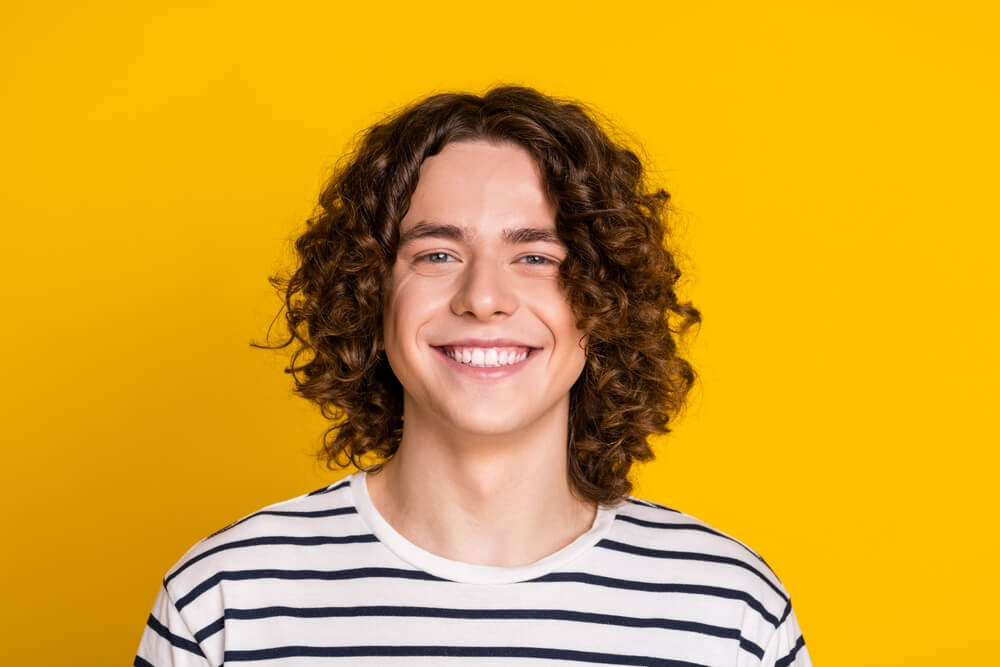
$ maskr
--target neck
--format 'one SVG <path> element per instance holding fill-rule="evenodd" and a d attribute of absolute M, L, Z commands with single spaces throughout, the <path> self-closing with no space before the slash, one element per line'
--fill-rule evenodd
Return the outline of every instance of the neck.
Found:
<path fill-rule="evenodd" d="M 494 435 L 459 433 L 435 425 L 441 422 L 426 419 L 418 412 L 406 412 L 403 438 L 396 454 L 377 471 L 368 476 L 368 489 L 374 506 L 390 525 L 414 544 L 438 556 L 467 563 L 505 567 L 526 565 L 561 549 L 591 528 L 596 514 L 596 506 L 573 495 L 567 469 L 568 403 L 546 420 L 542 420 L 517 433 Z"/>

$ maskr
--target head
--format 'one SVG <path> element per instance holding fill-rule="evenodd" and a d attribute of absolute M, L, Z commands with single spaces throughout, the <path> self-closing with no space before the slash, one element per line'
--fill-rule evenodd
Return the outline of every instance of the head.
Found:
<path fill-rule="evenodd" d="M 390 367 L 404 389 L 404 416 L 409 428 L 419 424 L 452 441 L 482 448 L 497 435 L 505 442 L 545 442 L 558 447 L 567 430 L 569 392 L 585 365 L 586 342 L 559 279 L 559 266 L 567 254 L 556 229 L 555 213 L 534 158 L 517 144 L 476 139 L 451 142 L 421 164 L 417 186 L 399 228 L 395 262 L 384 283 L 383 344 Z M 560 448 L 536 453 L 550 461 Z"/>
<path fill-rule="evenodd" d="M 523 419 L 561 401 L 568 405 L 567 475 L 576 496 L 608 505 L 629 495 L 631 464 L 653 458 L 647 437 L 667 433 L 696 377 L 689 363 L 678 355 L 678 337 L 701 319 L 697 310 L 677 298 L 674 288 L 681 274 L 666 244 L 667 192 L 648 187 L 642 163 L 634 152 L 612 140 L 580 104 L 554 99 L 529 88 L 505 86 L 482 94 L 438 94 L 416 103 L 368 129 L 323 190 L 317 211 L 296 243 L 299 263 L 290 277 L 271 280 L 283 292 L 289 336 L 278 348 L 298 342 L 289 367 L 299 394 L 317 403 L 332 422 L 319 453 L 329 466 L 376 467 L 397 452 L 403 431 L 404 395 L 430 376 L 434 354 L 453 354 L 463 341 L 506 338 L 538 355 L 537 393 L 527 397 L 490 383 Z M 491 421 L 488 412 L 470 416 L 476 396 L 465 396 L 463 405 L 438 403 L 436 409 L 482 432 L 511 426 Z M 461 195 L 461 178 L 482 187 L 475 196 Z"/>

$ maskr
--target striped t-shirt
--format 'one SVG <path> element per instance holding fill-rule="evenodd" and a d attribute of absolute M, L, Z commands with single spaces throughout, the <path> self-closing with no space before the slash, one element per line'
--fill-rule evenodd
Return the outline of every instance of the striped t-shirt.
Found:
<path fill-rule="evenodd" d="M 812 665 L 787 591 L 760 556 L 743 544 L 683 512 L 632 497 L 614 507 L 599 507 L 592 527 L 567 546 L 531 564 L 515 567 L 484 566 L 446 559 L 422 549 L 394 530 L 374 508 L 361 470 L 329 486 L 257 511 L 195 544 L 165 576 L 143 634 L 134 665 L 212 667 L 224 664 L 288 665 L 468 665 L 478 667 L 512 667 L 516 665 L 630 665 L 760 667 L 806 667 Z"/>

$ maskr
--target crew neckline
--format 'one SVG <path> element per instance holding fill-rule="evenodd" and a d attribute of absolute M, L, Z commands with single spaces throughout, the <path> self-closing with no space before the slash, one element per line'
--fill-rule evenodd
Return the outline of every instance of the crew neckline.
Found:
<path fill-rule="evenodd" d="M 542 576 L 565 565 L 591 548 L 607 535 L 614 521 L 616 513 L 614 508 L 599 505 L 592 526 L 572 542 L 553 553 L 531 563 L 520 566 L 509 567 L 482 565 L 448 559 L 434 554 L 414 544 L 394 529 L 376 509 L 368 492 L 366 471 L 361 470 L 350 475 L 350 486 L 355 507 L 368 527 L 385 546 L 404 561 L 430 574 L 453 582 L 476 584 L 501 584 L 521 582 Z"/>

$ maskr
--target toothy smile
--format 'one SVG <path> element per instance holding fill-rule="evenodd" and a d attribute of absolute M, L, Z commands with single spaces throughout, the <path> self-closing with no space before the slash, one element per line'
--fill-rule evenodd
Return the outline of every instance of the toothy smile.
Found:
<path fill-rule="evenodd" d="M 525 347 L 468 347 L 446 346 L 439 349 L 450 358 L 460 363 L 475 367 L 496 367 L 513 365 L 523 361 L 531 353 L 531 348 Z"/>

